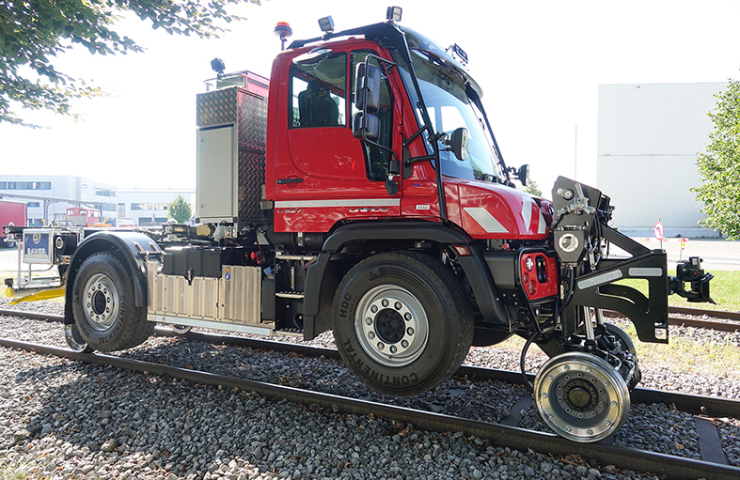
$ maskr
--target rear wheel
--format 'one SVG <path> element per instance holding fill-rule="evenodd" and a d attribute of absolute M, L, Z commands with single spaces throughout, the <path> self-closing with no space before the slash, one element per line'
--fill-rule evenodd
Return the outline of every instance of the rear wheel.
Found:
<path fill-rule="evenodd" d="M 119 259 L 109 251 L 91 255 L 83 263 L 75 279 L 73 289 L 73 310 L 77 335 L 93 349 L 101 351 L 115 351 L 134 347 L 144 342 L 153 333 L 154 323 L 146 320 L 147 307 L 136 307 L 134 300 L 134 282 L 130 273 Z"/>
<path fill-rule="evenodd" d="M 374 389 L 392 395 L 415 395 L 433 388 L 453 374 L 462 363 L 472 343 L 474 326 L 471 307 L 464 289 L 452 272 L 429 256 L 416 252 L 394 252 L 375 255 L 356 265 L 342 280 L 334 299 L 333 327 L 336 344 L 345 363 L 353 373 Z"/>

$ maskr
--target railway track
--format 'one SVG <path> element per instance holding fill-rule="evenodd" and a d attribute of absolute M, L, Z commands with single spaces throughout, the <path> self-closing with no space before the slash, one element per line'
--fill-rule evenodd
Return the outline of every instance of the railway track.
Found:
<path fill-rule="evenodd" d="M 122 358 L 110 355 L 77 353 L 66 349 L 0 338 L 0 345 L 46 355 L 52 355 L 78 361 L 157 375 L 163 375 L 192 382 L 257 393 L 268 398 L 291 401 L 308 405 L 318 405 L 334 411 L 358 415 L 377 415 L 398 421 L 412 424 L 418 428 L 439 432 L 461 431 L 489 441 L 498 446 L 505 446 L 521 450 L 534 449 L 558 456 L 577 455 L 619 468 L 656 473 L 678 479 L 698 478 L 735 479 L 740 475 L 740 468 L 704 460 L 697 460 L 644 451 L 606 444 L 580 444 L 571 442 L 555 435 L 517 428 L 507 419 L 497 424 L 482 422 L 436 413 L 422 411 L 279 385 L 170 366 L 162 364 Z"/>
<path fill-rule="evenodd" d="M 517 413 L 530 407 L 533 401 L 529 395 L 523 396 L 511 410 L 510 415 L 495 424 L 345 397 L 279 385 L 191 370 L 155 363 L 97 354 L 80 354 L 64 349 L 0 338 L 0 345 L 92 363 L 173 377 L 199 383 L 253 391 L 270 398 L 281 399 L 312 405 L 318 405 L 348 413 L 360 415 L 374 414 L 398 421 L 410 423 L 419 428 L 438 432 L 461 431 L 489 441 L 496 445 L 526 450 L 530 448 L 559 456 L 574 454 L 625 469 L 648 471 L 675 478 L 739 478 L 740 468 L 727 466 L 719 435 L 711 421 L 711 417 L 727 417 L 740 418 L 740 405 L 739 401 L 637 388 L 632 394 L 633 403 L 665 403 L 693 415 L 703 415 L 695 418 L 703 460 L 696 460 L 611 445 L 606 442 L 586 445 L 573 443 L 551 434 L 517 428 L 521 415 Z M 239 337 L 225 336 L 191 332 L 185 336 L 192 341 L 247 347 L 259 350 L 276 350 L 287 351 L 304 356 L 338 358 L 337 350 Z M 478 380 L 497 380 L 515 384 L 523 384 L 521 373 L 464 366 L 456 374 Z M 59 322 L 60 317 L 40 314 L 25 314 L 27 318 Z M 26 312 L 0 310 L 0 315 L 20 316 Z M 157 330 L 159 335 L 173 335 L 167 328 Z"/>

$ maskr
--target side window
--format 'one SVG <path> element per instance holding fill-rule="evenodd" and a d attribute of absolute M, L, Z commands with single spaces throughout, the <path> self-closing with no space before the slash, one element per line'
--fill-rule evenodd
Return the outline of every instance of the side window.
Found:
<path fill-rule="evenodd" d="M 291 65 L 291 95 L 290 128 L 337 126 L 346 126 L 346 85 L 347 55 L 342 53 L 330 56 L 310 65 Z"/>
<path fill-rule="evenodd" d="M 371 58 L 369 63 L 380 68 L 382 75 L 380 94 L 380 109 L 374 114 L 379 118 L 380 132 L 378 143 L 388 148 L 392 148 L 393 116 L 393 99 L 384 64 L 380 65 L 376 58 Z M 392 156 L 390 151 L 368 144 L 365 149 L 368 178 L 372 180 L 385 180 L 388 174 L 389 164 Z M 368 54 L 375 54 L 373 50 L 359 50 L 352 52 L 351 85 L 350 92 L 354 92 L 356 64 L 364 62 Z M 352 102 L 352 116 L 359 111 Z"/>

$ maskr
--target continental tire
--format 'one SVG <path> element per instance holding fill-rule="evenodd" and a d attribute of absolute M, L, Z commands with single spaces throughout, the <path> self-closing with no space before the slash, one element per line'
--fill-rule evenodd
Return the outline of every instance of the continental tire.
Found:
<path fill-rule="evenodd" d="M 136 307 L 134 300 L 134 284 L 131 274 L 117 257 L 109 252 L 92 254 L 83 263 L 75 279 L 73 289 L 73 311 L 78 333 L 92 349 L 107 352 L 131 348 L 141 344 L 154 332 L 154 322 L 147 321 L 146 316 L 147 311 L 145 307 Z"/>
<path fill-rule="evenodd" d="M 333 326 L 336 344 L 345 363 L 352 372 L 371 387 L 383 393 L 399 396 L 408 396 L 422 393 L 433 388 L 451 376 L 461 365 L 469 350 L 473 339 L 474 325 L 471 306 L 466 293 L 458 278 L 446 267 L 425 254 L 414 252 L 390 252 L 369 257 L 350 270 L 339 285 L 334 299 Z"/>

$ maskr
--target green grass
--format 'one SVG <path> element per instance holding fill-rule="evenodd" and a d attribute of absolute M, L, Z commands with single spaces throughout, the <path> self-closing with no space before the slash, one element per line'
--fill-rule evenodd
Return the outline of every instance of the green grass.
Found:
<path fill-rule="evenodd" d="M 669 305 L 674 306 L 729 311 L 735 312 L 740 311 L 740 271 L 712 271 L 715 277 L 710 281 L 710 294 L 716 305 L 708 303 L 692 303 L 687 301 L 678 295 L 671 295 L 669 298 Z M 630 286 L 639 290 L 645 294 L 647 293 L 647 282 L 644 280 L 621 280 L 614 283 Z"/>

